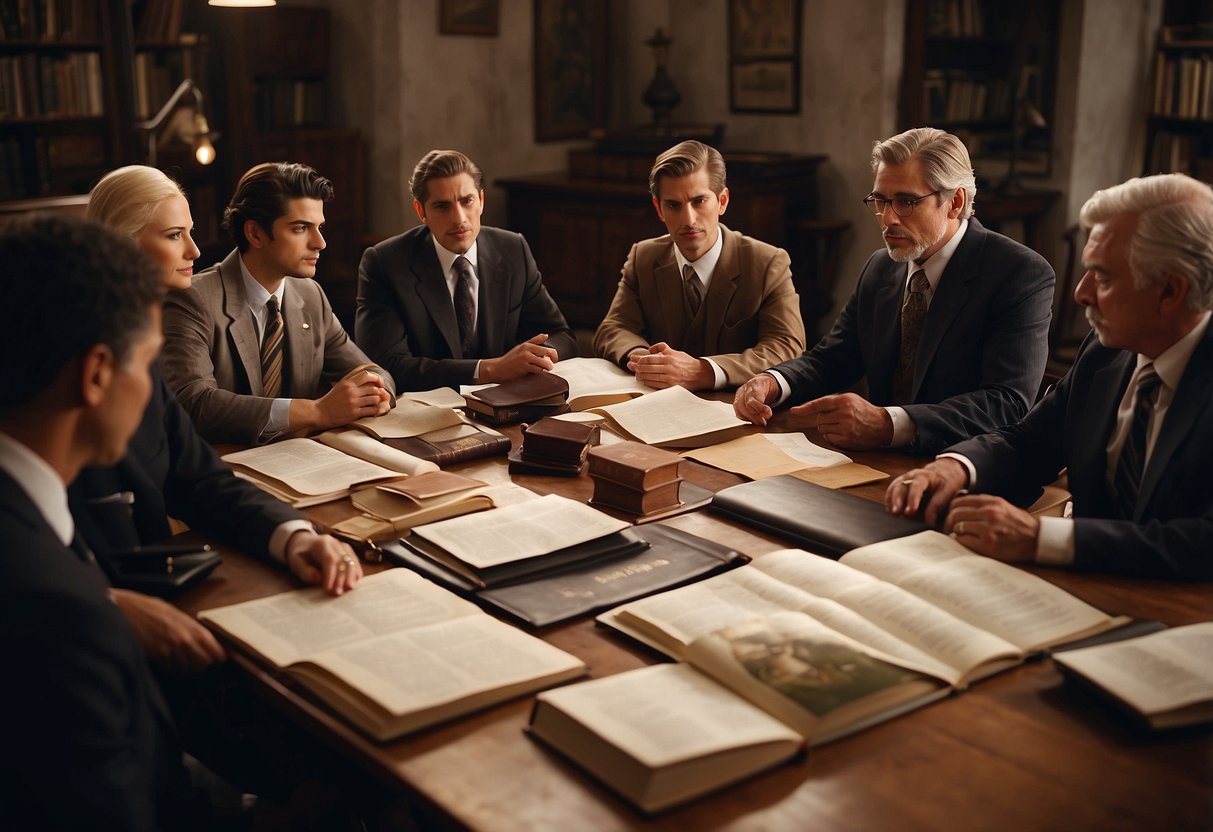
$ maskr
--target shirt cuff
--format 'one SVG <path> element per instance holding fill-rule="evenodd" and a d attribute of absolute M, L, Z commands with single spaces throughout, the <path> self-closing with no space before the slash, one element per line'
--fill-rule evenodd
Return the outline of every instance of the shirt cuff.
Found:
<path fill-rule="evenodd" d="M 893 437 L 889 447 L 896 448 L 908 446 L 914 442 L 917 436 L 916 426 L 903 407 L 894 406 L 885 408 L 893 423 Z"/>
<path fill-rule="evenodd" d="M 772 410 L 782 404 L 789 398 L 791 393 L 790 386 L 786 378 L 780 373 L 774 370 L 764 371 L 776 379 L 780 389 L 779 395 L 775 401 L 771 403 Z"/>
<path fill-rule="evenodd" d="M 477 360 L 475 365 L 473 374 L 472 383 L 475 384 L 480 383 L 480 378 L 481 360 Z"/>
<path fill-rule="evenodd" d="M 977 474 L 975 466 L 967 457 L 956 453 L 945 452 L 940 454 L 935 457 L 937 459 L 952 459 L 958 461 L 964 466 L 968 473 L 968 481 L 966 488 L 972 490 L 976 488 L 977 482 Z"/>
<path fill-rule="evenodd" d="M 718 390 L 722 389 L 726 386 L 727 378 L 724 372 L 716 362 L 710 358 L 703 358 L 711 367 L 714 375 L 713 384 L 713 390 Z"/>
<path fill-rule="evenodd" d="M 315 528 L 310 521 L 303 519 L 295 519 L 283 523 L 276 527 L 271 536 L 268 546 L 269 553 L 272 558 L 282 563 L 286 563 L 286 545 L 291 536 L 297 532 L 306 530 L 315 533 Z"/>
<path fill-rule="evenodd" d="M 1074 520 L 1069 518 L 1047 516 L 1039 518 L 1040 523 L 1037 540 L 1036 563 L 1053 566 L 1069 566 L 1074 562 L 1075 543 Z"/>
<path fill-rule="evenodd" d="M 287 430 L 289 423 L 289 413 L 292 399 L 287 398 L 274 398 L 272 402 L 268 420 L 260 433 L 260 441 L 267 442 Z"/>

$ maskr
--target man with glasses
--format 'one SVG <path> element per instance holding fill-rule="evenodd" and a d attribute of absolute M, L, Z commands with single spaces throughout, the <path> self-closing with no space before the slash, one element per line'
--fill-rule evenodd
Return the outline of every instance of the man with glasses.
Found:
<path fill-rule="evenodd" d="M 916 128 L 876 144 L 872 152 L 873 190 L 864 200 L 878 218 L 886 249 L 871 255 L 832 331 L 807 353 L 751 378 L 736 393 L 734 405 L 738 417 L 765 426 L 775 407 L 787 402 L 800 403 L 791 412 L 815 414 L 823 438 L 839 447 L 858 450 L 895 447 L 930 455 L 955 442 L 1020 420 L 1034 400 L 1046 362 L 1055 276 L 1049 264 L 1035 252 L 982 226 L 972 214 L 976 185 L 967 149 L 957 137 L 934 128 Z M 867 397 L 849 391 L 866 375 Z"/>

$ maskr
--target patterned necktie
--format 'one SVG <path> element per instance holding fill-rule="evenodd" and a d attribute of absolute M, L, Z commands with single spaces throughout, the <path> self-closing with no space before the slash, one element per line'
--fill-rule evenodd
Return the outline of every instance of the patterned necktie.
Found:
<path fill-rule="evenodd" d="M 462 357 L 471 357 L 474 353 L 475 329 L 475 306 L 472 288 L 472 282 L 474 277 L 473 268 L 469 260 L 461 254 L 454 262 L 454 267 L 457 277 L 454 300 L 461 347 Z"/>
<path fill-rule="evenodd" d="M 899 405 L 912 403 L 914 373 L 918 347 L 927 311 L 926 293 L 930 285 L 924 270 L 920 269 L 911 274 L 908 290 L 901 312 L 901 341 L 898 366 L 894 378 L 892 388 L 892 403 Z"/>
<path fill-rule="evenodd" d="M 266 304 L 266 322 L 261 347 L 262 397 L 277 398 L 282 392 L 283 340 L 283 321 L 277 298 L 272 294 Z"/>
<path fill-rule="evenodd" d="M 704 287 L 693 266 L 686 264 L 683 268 L 683 284 L 684 294 L 693 318 L 698 312 L 702 303 Z"/>
<path fill-rule="evenodd" d="M 1161 380 L 1151 364 L 1144 366 L 1138 380 L 1135 406 L 1132 414 L 1130 429 L 1122 448 L 1113 477 L 1113 487 L 1117 516 L 1123 519 L 1129 519 L 1133 517 L 1145 463 L 1150 419 L 1161 388 Z"/>

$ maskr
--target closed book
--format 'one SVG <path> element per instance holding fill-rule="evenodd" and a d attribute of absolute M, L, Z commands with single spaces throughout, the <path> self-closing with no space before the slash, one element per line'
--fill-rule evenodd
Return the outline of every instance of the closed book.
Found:
<path fill-rule="evenodd" d="M 606 478 L 593 476 L 594 491 L 591 503 L 595 505 L 603 505 L 629 514 L 644 515 L 681 505 L 679 489 L 682 482 L 681 478 L 667 482 L 649 489 L 637 489 L 622 485 Z"/>
<path fill-rule="evenodd" d="M 581 476 L 583 465 L 579 463 L 571 464 L 527 457 L 520 448 L 513 448 L 507 456 L 509 462 L 508 469 L 510 474 L 575 477 Z"/>
<path fill-rule="evenodd" d="M 481 589 L 452 572 L 396 542 L 383 546 L 385 556 L 471 598 L 490 611 L 502 613 L 532 628 L 544 627 L 610 608 L 618 604 L 722 572 L 747 562 L 749 558 L 721 544 L 669 526 L 655 524 L 628 530 L 629 536 L 647 544 L 606 557 L 575 563 L 534 578 L 505 586 Z"/>
<path fill-rule="evenodd" d="M 551 418 L 543 418 L 523 428 L 522 435 L 522 450 L 524 458 L 546 462 L 561 462 L 580 465 L 585 459 L 589 446 L 595 444 L 600 431 L 597 425 Z"/>
<path fill-rule="evenodd" d="M 420 436 L 382 439 L 384 444 L 442 467 L 482 458 L 507 454 L 511 446 L 510 438 L 496 431 L 486 430 L 473 425 L 461 424 L 447 429 L 436 431 Z"/>
<path fill-rule="evenodd" d="M 881 504 L 845 492 L 816 485 L 788 475 L 782 475 L 732 486 L 717 492 L 711 503 L 711 510 L 800 545 L 813 552 L 836 558 L 855 548 L 928 530 L 927 524 L 906 517 L 889 514 Z"/>
<path fill-rule="evenodd" d="M 568 400 L 569 383 L 562 377 L 549 372 L 524 375 L 520 378 L 477 390 L 464 396 L 471 402 L 479 402 L 494 408 L 508 408 L 526 404 L 549 404 Z"/>
<path fill-rule="evenodd" d="M 486 405 L 469 399 L 467 406 L 469 415 L 475 419 L 490 425 L 501 426 L 534 421 L 567 412 L 568 408 L 567 402 L 561 401 L 545 404 L 537 403 L 498 407 Z"/>
<path fill-rule="evenodd" d="M 626 441 L 592 448 L 588 454 L 590 476 L 607 478 L 622 485 L 640 489 L 649 488 L 678 479 L 681 457 L 674 453 L 638 442 Z"/>

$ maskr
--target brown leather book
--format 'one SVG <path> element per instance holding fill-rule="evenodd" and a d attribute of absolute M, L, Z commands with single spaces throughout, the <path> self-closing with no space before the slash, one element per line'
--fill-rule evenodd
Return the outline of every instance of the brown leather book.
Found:
<path fill-rule="evenodd" d="M 679 468 L 682 458 L 677 454 L 641 443 L 628 441 L 599 446 L 591 449 L 588 454 L 590 476 L 597 478 L 601 477 L 627 487 L 644 490 L 679 479 Z"/>
<path fill-rule="evenodd" d="M 681 478 L 655 486 L 649 489 L 636 489 L 599 476 L 593 476 L 594 493 L 590 504 L 607 506 L 629 514 L 644 515 L 681 505 L 680 492 Z"/>
<path fill-rule="evenodd" d="M 585 460 L 590 445 L 596 444 L 600 429 L 596 425 L 551 418 L 544 418 L 523 428 L 522 437 L 521 455 L 524 460 L 548 464 L 580 466 Z"/>
<path fill-rule="evenodd" d="M 510 438 L 500 433 L 478 430 L 458 437 L 446 439 L 438 439 L 430 435 L 412 437 L 383 439 L 384 444 L 404 452 L 444 467 L 457 463 L 487 457 L 507 454 L 511 446 Z"/>
<path fill-rule="evenodd" d="M 552 404 L 568 400 L 568 382 L 562 377 L 549 372 L 524 375 L 520 378 L 478 390 L 464 397 L 469 400 L 477 401 L 494 408 L 507 408 L 530 404 Z"/>

